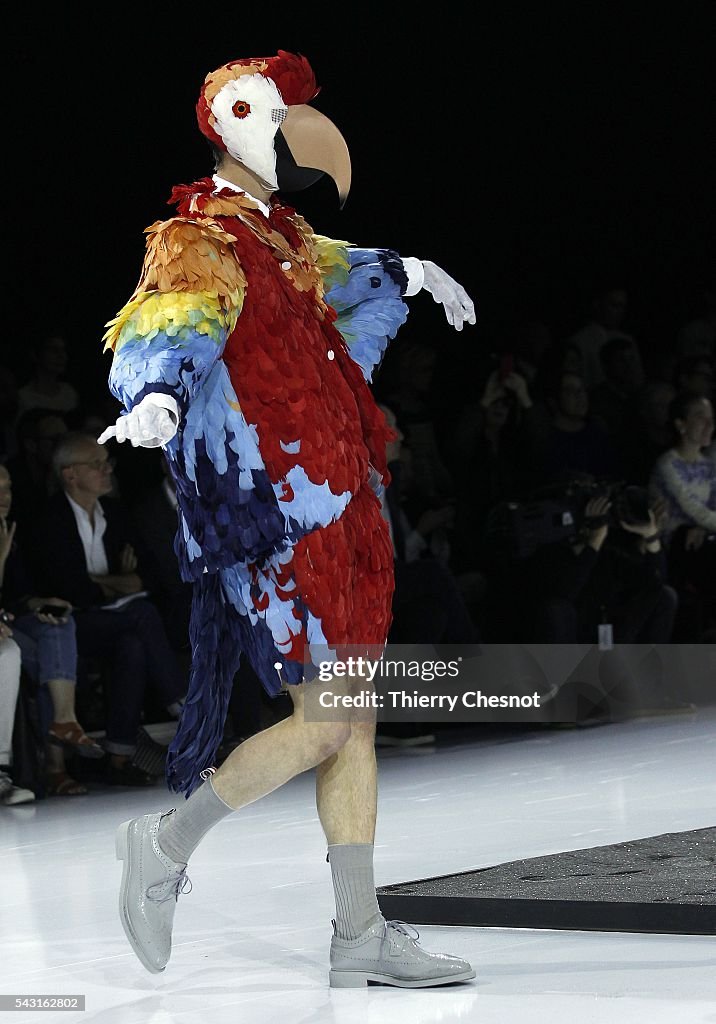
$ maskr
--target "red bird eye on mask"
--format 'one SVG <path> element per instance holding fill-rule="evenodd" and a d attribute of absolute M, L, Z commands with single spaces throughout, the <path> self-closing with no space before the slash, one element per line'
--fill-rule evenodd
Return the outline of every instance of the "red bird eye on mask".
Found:
<path fill-rule="evenodd" d="M 245 101 L 239 100 L 233 104 L 232 109 L 233 114 L 238 118 L 244 118 L 251 112 L 251 107 L 249 103 Z"/>

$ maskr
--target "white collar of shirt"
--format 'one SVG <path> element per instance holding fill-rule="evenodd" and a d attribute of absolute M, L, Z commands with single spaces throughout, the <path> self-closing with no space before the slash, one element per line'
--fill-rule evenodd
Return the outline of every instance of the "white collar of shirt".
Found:
<path fill-rule="evenodd" d="M 263 214 L 268 218 L 270 210 L 269 206 L 238 186 L 215 173 L 212 177 L 216 187 L 216 191 L 227 188 L 235 192 L 244 194 L 250 199 L 255 202 Z"/>
<path fill-rule="evenodd" d="M 106 519 L 101 504 L 97 501 L 94 508 L 94 526 L 86 510 L 76 502 L 65 492 L 66 497 L 74 514 L 77 525 L 79 535 L 83 545 L 88 573 L 96 575 L 107 575 L 109 569 L 103 539 L 107 527 Z"/>

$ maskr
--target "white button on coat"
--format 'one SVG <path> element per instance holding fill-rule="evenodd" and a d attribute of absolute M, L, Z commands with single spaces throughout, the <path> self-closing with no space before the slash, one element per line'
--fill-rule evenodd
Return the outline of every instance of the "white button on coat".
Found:
<path fill-rule="evenodd" d="M 335 358 L 335 354 L 333 350 L 329 349 L 327 352 L 327 356 L 329 360 L 333 360 Z"/>
<path fill-rule="evenodd" d="M 286 271 L 290 270 L 292 265 L 290 261 L 285 261 L 281 263 L 281 269 L 285 270 Z"/>

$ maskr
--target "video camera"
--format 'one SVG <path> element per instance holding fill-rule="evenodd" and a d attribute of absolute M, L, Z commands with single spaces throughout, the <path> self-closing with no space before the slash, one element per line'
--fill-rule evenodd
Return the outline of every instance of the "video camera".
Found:
<path fill-rule="evenodd" d="M 636 525 L 648 523 L 650 518 L 649 495 L 645 488 L 620 481 L 599 480 L 589 477 L 576 476 L 565 483 L 541 489 L 524 502 L 501 502 L 490 511 L 487 521 L 487 542 L 512 559 L 526 559 L 538 548 L 546 545 L 574 539 L 586 530 L 598 529 L 601 525 L 618 526 L 622 523 Z M 611 503 L 605 517 L 587 516 L 586 509 L 591 500 L 600 497 L 608 498 Z"/>

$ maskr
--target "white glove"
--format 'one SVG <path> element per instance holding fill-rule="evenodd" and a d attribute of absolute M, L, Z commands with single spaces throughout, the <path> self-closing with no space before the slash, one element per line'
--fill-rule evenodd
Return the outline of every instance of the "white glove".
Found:
<path fill-rule="evenodd" d="M 474 304 L 462 286 L 453 279 L 443 270 L 431 261 L 422 261 L 424 272 L 423 289 L 429 292 L 433 297 L 434 301 L 443 305 L 448 323 L 460 332 L 464 323 L 475 324 L 476 318 Z"/>
<path fill-rule="evenodd" d="M 128 439 L 134 447 L 154 448 L 166 444 L 176 434 L 179 418 L 179 412 L 176 400 L 162 393 L 150 393 L 143 398 L 129 413 L 118 418 L 115 425 L 106 428 L 96 441 L 101 444 L 113 437 L 121 443 Z"/>

